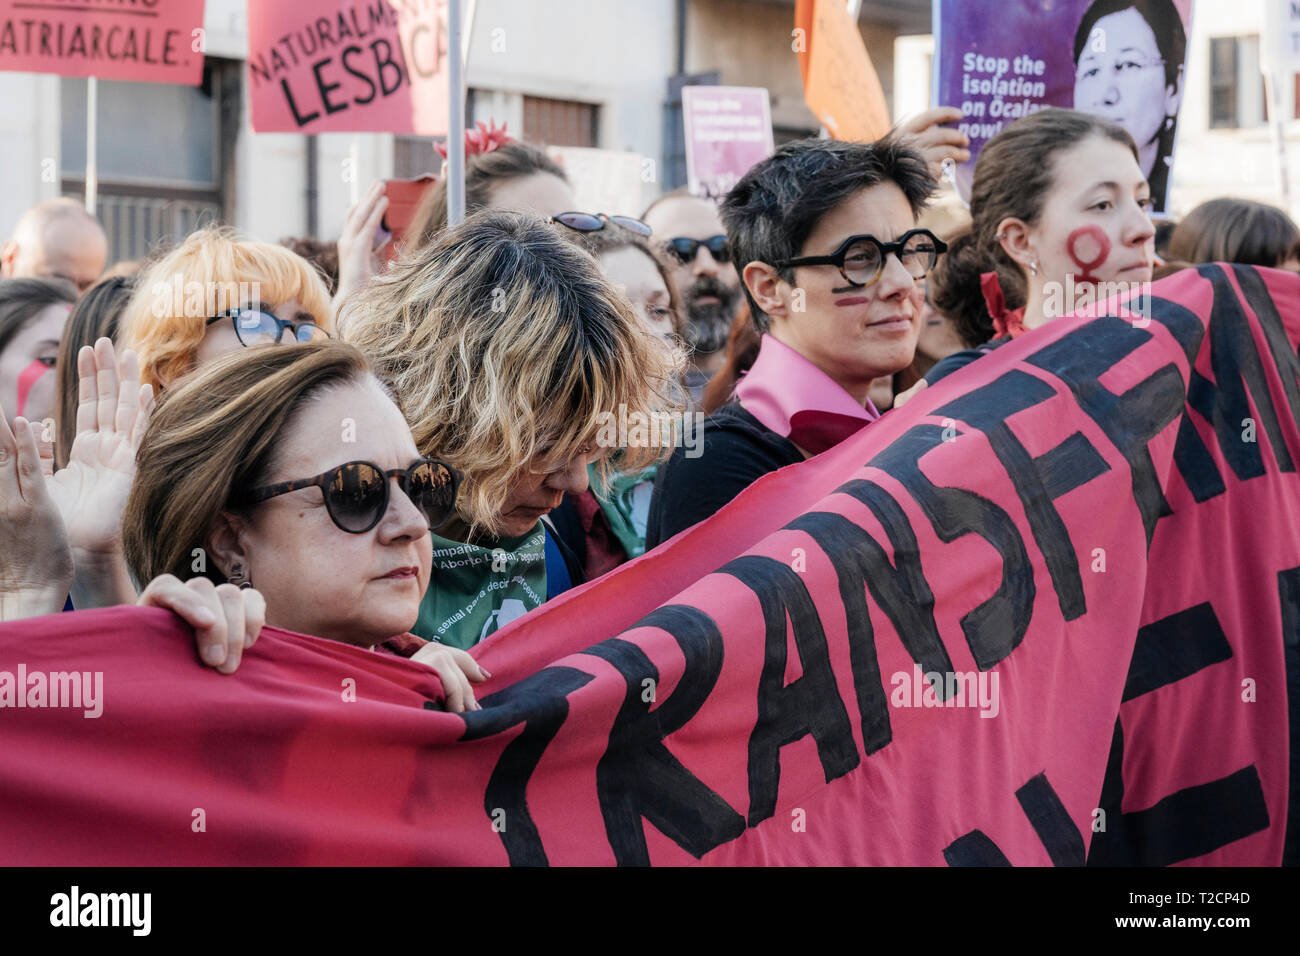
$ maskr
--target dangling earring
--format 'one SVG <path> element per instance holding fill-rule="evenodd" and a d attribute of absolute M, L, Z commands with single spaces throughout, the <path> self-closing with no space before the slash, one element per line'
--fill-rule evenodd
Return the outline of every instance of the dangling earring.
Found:
<path fill-rule="evenodd" d="M 1037 271 L 1038 265 L 1036 261 L 1031 262 L 1030 267 L 1032 275 L 1036 275 Z"/>
<path fill-rule="evenodd" d="M 247 589 L 252 587 L 251 579 L 246 579 L 244 574 L 243 565 L 239 563 L 236 563 L 232 566 L 229 578 L 230 583 L 235 584 L 241 589 Z"/>

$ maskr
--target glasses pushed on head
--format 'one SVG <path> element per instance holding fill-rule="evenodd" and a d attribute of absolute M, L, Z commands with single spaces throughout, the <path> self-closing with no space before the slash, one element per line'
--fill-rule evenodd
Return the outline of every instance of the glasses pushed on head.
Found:
<path fill-rule="evenodd" d="M 612 216 L 571 211 L 560 213 L 551 217 L 551 221 L 558 223 L 578 232 L 594 232 L 604 229 L 607 223 L 613 223 L 640 235 L 648 237 L 653 233 L 651 227 L 641 220 L 631 217 L 619 215 Z"/>

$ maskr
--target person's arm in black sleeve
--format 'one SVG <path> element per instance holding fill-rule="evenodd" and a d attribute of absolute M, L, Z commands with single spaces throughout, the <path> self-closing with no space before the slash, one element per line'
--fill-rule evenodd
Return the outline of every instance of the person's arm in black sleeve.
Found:
<path fill-rule="evenodd" d="M 770 433 L 764 441 L 750 430 L 727 427 L 711 428 L 706 424 L 701 456 L 688 458 L 683 447 L 676 448 L 667 462 L 659 468 L 651 501 L 647 531 L 647 550 L 711 516 L 736 497 L 761 476 L 802 459 L 792 444 Z"/>

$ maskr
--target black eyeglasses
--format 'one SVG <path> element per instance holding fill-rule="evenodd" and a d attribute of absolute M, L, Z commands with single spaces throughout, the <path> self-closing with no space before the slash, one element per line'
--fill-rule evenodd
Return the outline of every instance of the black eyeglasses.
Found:
<path fill-rule="evenodd" d="M 611 216 L 578 212 L 564 212 L 552 217 L 551 221 L 556 222 L 576 231 L 585 232 L 595 232 L 604 228 L 608 221 L 644 236 L 650 236 L 653 230 L 648 224 L 638 219 L 621 215 Z"/>
<path fill-rule="evenodd" d="M 913 279 L 923 278 L 934 268 L 940 255 L 947 251 L 947 245 L 926 229 L 915 229 L 907 232 L 895 242 L 883 243 L 871 235 L 857 235 L 849 237 L 832 255 L 794 258 L 775 264 L 780 268 L 820 265 L 835 265 L 849 284 L 856 287 L 870 286 L 877 281 L 883 272 L 887 255 L 895 254 Z"/>
<path fill-rule="evenodd" d="M 686 264 L 694 260 L 701 245 L 707 248 L 715 261 L 721 264 L 731 262 L 731 254 L 726 235 L 716 235 L 703 240 L 699 240 L 687 237 L 676 237 L 667 241 L 667 248 L 680 263 Z"/>
<path fill-rule="evenodd" d="M 283 482 L 251 490 L 243 501 L 246 505 L 256 504 L 277 496 L 309 487 L 321 487 L 327 512 L 337 527 L 346 532 L 357 534 L 365 533 L 377 525 L 388 508 L 390 480 L 396 478 L 402 490 L 428 520 L 430 530 L 438 530 L 453 515 L 460 475 L 441 460 L 422 458 L 406 469 L 385 470 L 366 461 L 352 461 L 311 478 Z"/>
<path fill-rule="evenodd" d="M 248 307 L 229 310 L 206 320 L 209 326 L 224 319 L 231 319 L 241 345 L 249 347 L 282 343 L 285 329 L 291 330 L 295 342 L 305 342 L 330 338 L 329 334 L 313 321 L 292 322 L 280 319 L 271 313 L 257 308 Z"/>

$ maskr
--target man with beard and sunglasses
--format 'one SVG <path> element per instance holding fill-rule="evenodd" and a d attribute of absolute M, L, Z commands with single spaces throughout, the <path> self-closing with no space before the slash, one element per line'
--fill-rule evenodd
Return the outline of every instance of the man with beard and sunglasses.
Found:
<path fill-rule="evenodd" d="M 693 353 L 684 379 L 695 404 L 699 405 L 704 387 L 725 362 L 725 346 L 741 295 L 739 276 L 731 260 L 727 238 L 717 208 L 712 202 L 693 196 L 683 189 L 668 194 L 655 201 L 641 217 L 653 229 L 654 239 L 666 249 L 668 261 L 674 265 L 673 278 L 686 311 L 686 336 Z"/>
<path fill-rule="evenodd" d="M 659 469 L 649 514 L 647 549 L 708 518 L 768 472 L 800 462 L 835 445 L 880 416 L 868 396 L 872 381 L 907 367 L 913 359 L 921 322 L 921 280 L 933 268 L 946 245 L 915 222 L 936 186 L 921 143 L 893 135 L 871 144 L 808 139 L 787 143 L 748 172 L 724 200 L 720 214 L 754 322 L 762 335 L 758 359 L 736 386 L 733 399 L 704 422 L 700 439 L 689 448 L 679 446 Z"/>

